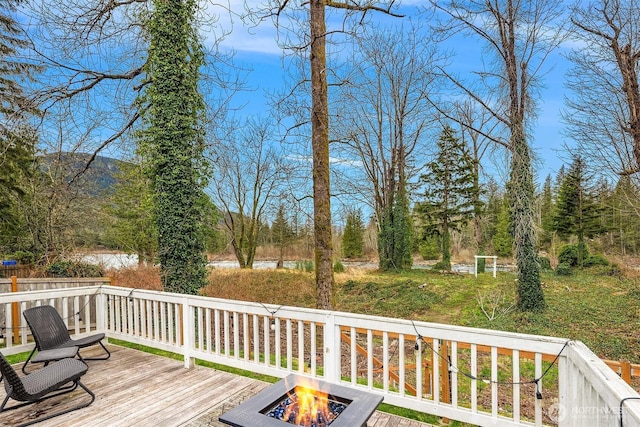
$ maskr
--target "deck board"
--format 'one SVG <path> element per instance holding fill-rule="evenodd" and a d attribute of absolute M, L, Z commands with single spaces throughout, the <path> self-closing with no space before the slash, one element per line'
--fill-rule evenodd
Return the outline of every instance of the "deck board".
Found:
<path fill-rule="evenodd" d="M 186 426 L 190 427 L 225 426 L 217 420 L 219 416 L 253 396 L 271 384 L 203 367 L 184 368 L 183 362 L 109 344 L 112 355 L 108 361 L 88 361 L 89 370 L 81 380 L 97 397 L 92 405 L 38 424 L 43 427 L 64 426 L 68 427 L 93 426 L 148 426 L 161 427 Z M 71 393 L 0 415 L 0 426 L 10 426 L 46 415 L 88 400 L 89 396 L 79 389 Z M 375 412 L 368 423 L 369 427 L 423 427 L 429 425 L 379 412 Z M 0 400 L 6 396 L 4 387 L 0 387 Z M 82 354 L 86 357 L 92 354 L 83 350 Z M 9 407 L 16 402 L 10 400 Z"/>

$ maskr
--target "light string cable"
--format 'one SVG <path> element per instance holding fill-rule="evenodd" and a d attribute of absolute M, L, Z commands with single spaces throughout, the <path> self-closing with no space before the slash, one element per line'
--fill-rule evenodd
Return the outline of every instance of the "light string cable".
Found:
<path fill-rule="evenodd" d="M 96 297 L 102 288 L 104 284 L 100 284 L 96 290 L 84 304 L 76 311 L 62 319 L 66 321 L 77 316 L 79 321 L 83 321 L 81 313 L 87 305 L 89 305 Z M 6 324 L 3 324 L 0 328 L 0 339 L 5 339 L 5 332 L 7 329 Z M 30 328 L 27 324 L 22 326 L 17 326 L 17 330 L 26 330 Z M 12 330 L 15 326 L 12 326 Z"/>
<path fill-rule="evenodd" d="M 447 363 L 449 370 L 461 374 L 469 379 L 482 381 L 487 384 L 508 385 L 512 385 L 535 384 L 536 388 L 536 398 L 540 400 L 542 396 L 539 383 L 556 363 L 561 354 L 570 342 L 570 340 L 566 341 L 560 351 L 558 352 L 553 360 L 541 375 L 530 380 L 518 381 L 507 381 L 493 380 L 482 377 L 476 376 L 464 371 L 453 365 L 448 357 L 444 356 L 427 341 L 423 337 L 418 331 L 416 326 L 413 320 L 411 320 L 412 325 L 416 333 L 416 337 L 415 351 L 419 350 L 419 342 L 424 342 L 436 355 Z"/>
<path fill-rule="evenodd" d="M 264 303 L 260 302 L 258 303 L 270 314 L 269 318 L 271 319 L 271 329 L 275 329 L 275 319 L 274 317 L 277 312 L 283 307 L 282 305 L 278 306 L 274 310 L 270 310 Z"/>
<path fill-rule="evenodd" d="M 632 397 L 628 397 L 624 398 L 620 401 L 619 408 L 619 427 L 623 427 L 623 406 L 626 401 L 631 400 L 640 400 L 640 397 L 634 397 L 636 396 Z"/>

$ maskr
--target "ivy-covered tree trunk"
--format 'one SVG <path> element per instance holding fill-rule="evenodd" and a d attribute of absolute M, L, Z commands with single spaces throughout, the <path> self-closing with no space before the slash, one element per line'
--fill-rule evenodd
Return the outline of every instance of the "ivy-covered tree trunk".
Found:
<path fill-rule="evenodd" d="M 144 126 L 141 144 L 143 154 L 150 167 L 148 171 L 153 182 L 158 234 L 158 250 L 163 286 L 166 291 L 194 294 L 206 283 L 204 235 L 202 230 L 203 186 L 202 172 L 205 166 L 203 155 L 204 143 L 201 123 L 204 107 L 202 98 L 198 91 L 199 69 L 203 62 L 203 54 L 194 25 L 194 18 L 197 6 L 194 0 L 155 0 L 147 28 L 150 41 L 148 62 L 146 66 L 147 78 L 146 91 L 142 99 L 144 111 Z"/>
<path fill-rule="evenodd" d="M 404 192 L 400 191 L 394 195 L 393 201 L 387 206 L 383 212 L 378 240 L 379 264 L 381 270 L 386 271 L 397 271 L 410 268 L 412 264 L 411 249 L 411 225 L 409 216 L 408 203 Z"/>
<path fill-rule="evenodd" d="M 512 155 L 509 188 L 510 192 L 509 197 L 514 235 L 514 253 L 518 269 L 518 308 L 527 311 L 539 311 L 544 309 L 545 301 L 540 280 L 540 268 L 537 253 L 534 223 L 534 184 L 531 164 L 530 149 L 526 141 L 523 126 L 513 126 L 511 139 Z"/>

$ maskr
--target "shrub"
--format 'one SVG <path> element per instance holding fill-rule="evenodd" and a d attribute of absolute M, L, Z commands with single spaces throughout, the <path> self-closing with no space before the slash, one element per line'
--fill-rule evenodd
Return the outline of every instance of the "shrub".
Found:
<path fill-rule="evenodd" d="M 572 267 L 577 266 L 578 262 L 578 258 L 579 250 L 577 245 L 566 245 L 562 247 L 558 256 L 558 260 L 559 264 L 566 264 Z"/>
<path fill-rule="evenodd" d="M 571 265 L 567 263 L 561 263 L 557 266 L 556 271 L 556 275 L 561 276 L 569 276 L 573 275 L 573 270 Z"/>
<path fill-rule="evenodd" d="M 315 267 L 314 266 L 314 262 L 309 260 L 306 260 L 302 261 L 296 261 L 295 269 L 297 270 L 301 270 L 306 272 L 310 272 L 314 271 Z"/>
<path fill-rule="evenodd" d="M 440 248 L 439 243 L 437 237 L 430 236 L 419 242 L 418 249 L 420 254 L 424 260 L 437 260 L 440 256 Z"/>
<path fill-rule="evenodd" d="M 345 270 L 345 268 L 343 264 L 338 260 L 337 259 L 334 263 L 333 270 L 335 273 L 343 273 Z"/>
<path fill-rule="evenodd" d="M 437 271 L 449 271 L 451 270 L 451 266 L 450 262 L 445 261 L 441 261 L 437 263 L 432 267 L 432 270 Z"/>
<path fill-rule="evenodd" d="M 552 271 L 552 269 L 550 261 L 548 257 L 540 256 L 538 259 L 540 266 L 541 270 L 544 271 Z"/>
<path fill-rule="evenodd" d="M 595 255 L 590 255 L 586 257 L 583 263 L 584 268 L 585 267 L 602 266 L 607 266 L 610 264 L 608 260 L 603 256 L 599 254 L 593 254 Z"/>
<path fill-rule="evenodd" d="M 32 252 L 18 251 L 13 254 L 12 258 L 17 260 L 19 264 L 33 264 L 35 261 L 35 256 Z"/>
<path fill-rule="evenodd" d="M 100 277 L 104 276 L 104 272 L 100 266 L 81 262 L 67 261 L 58 261 L 48 265 L 45 271 L 48 277 Z"/>

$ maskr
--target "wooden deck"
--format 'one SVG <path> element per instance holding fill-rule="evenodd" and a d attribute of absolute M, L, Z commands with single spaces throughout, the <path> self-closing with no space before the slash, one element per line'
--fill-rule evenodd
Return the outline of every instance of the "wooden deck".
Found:
<path fill-rule="evenodd" d="M 211 426 L 225 426 L 218 421 L 218 416 L 241 403 L 270 384 L 203 367 L 186 370 L 182 362 L 126 348 L 110 345 L 112 356 L 108 361 L 88 361 L 89 371 L 81 380 L 97 397 L 91 406 L 37 424 L 41 426 L 155 426 L 188 426 L 192 427 Z M 12 411 L 0 414 L 0 426 L 10 426 L 37 418 L 89 399 L 86 393 L 77 390 L 72 393 Z M 368 427 L 422 427 L 426 424 L 376 411 L 368 423 Z M 5 399 L 4 386 L 0 398 Z M 91 354 L 83 351 L 85 357 Z"/>

